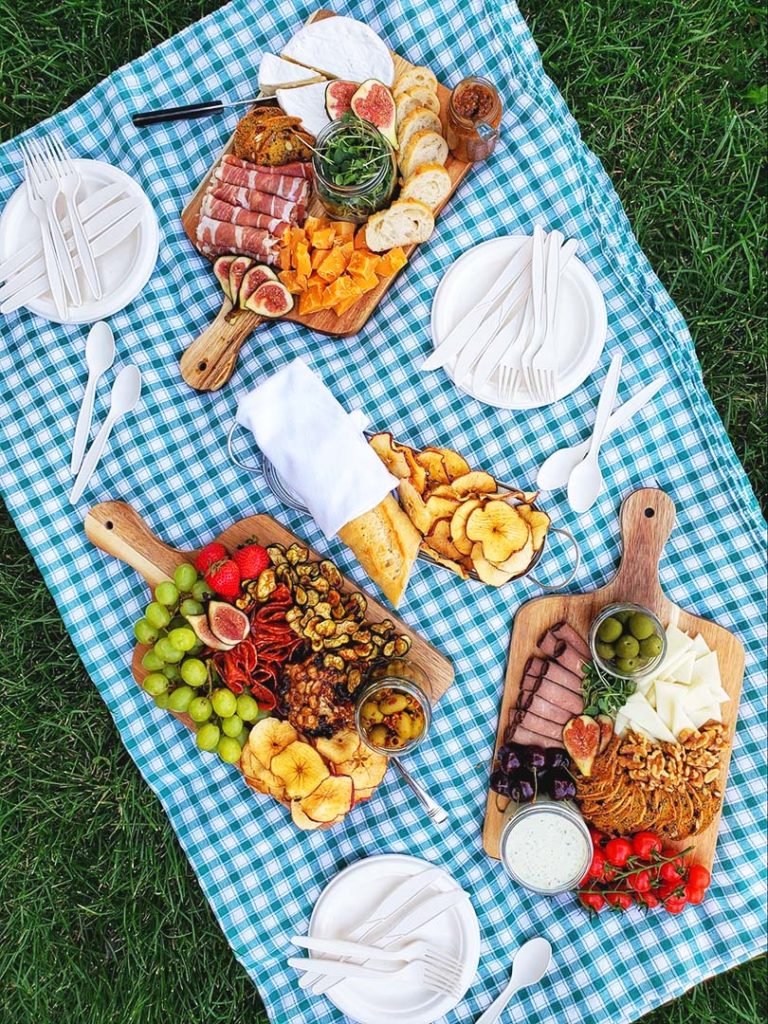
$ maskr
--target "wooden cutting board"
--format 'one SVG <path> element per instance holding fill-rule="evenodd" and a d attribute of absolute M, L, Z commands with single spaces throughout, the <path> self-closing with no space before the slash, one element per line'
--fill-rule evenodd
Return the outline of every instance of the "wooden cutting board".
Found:
<path fill-rule="evenodd" d="M 532 600 L 523 605 L 515 617 L 494 752 L 501 746 L 511 710 L 516 702 L 526 661 L 536 649 L 538 640 L 548 628 L 561 621 L 568 621 L 586 640 L 591 622 L 601 608 L 613 602 L 630 601 L 647 607 L 655 612 L 664 626 L 672 623 L 691 635 L 698 633 L 717 654 L 723 686 L 732 699 L 722 706 L 724 724 L 729 729 L 730 740 L 724 752 L 719 787 L 724 793 L 744 672 L 744 649 L 739 640 L 725 628 L 678 607 L 664 595 L 659 582 L 658 565 L 665 544 L 675 524 L 675 507 L 668 495 L 658 489 L 646 488 L 635 491 L 623 501 L 620 512 L 622 555 L 617 573 L 604 587 L 585 594 L 546 596 Z M 483 845 L 489 856 L 498 859 L 505 801 L 489 790 L 483 833 Z M 711 869 L 714 860 L 720 817 L 719 811 L 711 825 L 693 840 L 668 844 L 680 849 L 693 846 L 696 861 Z"/>
<path fill-rule="evenodd" d="M 86 535 L 94 545 L 129 565 L 141 574 L 151 590 L 162 580 L 172 577 L 174 569 L 180 562 L 194 557 L 195 550 L 175 549 L 160 540 L 131 506 L 122 502 L 112 501 L 96 505 L 88 513 L 84 523 Z M 361 591 L 368 600 L 367 618 L 374 623 L 388 618 L 394 622 L 398 630 L 411 638 L 412 644 L 408 657 L 422 668 L 432 683 L 434 700 L 443 695 L 454 680 L 454 670 L 450 661 L 435 648 L 407 626 L 403 621 L 365 592 Z M 263 544 L 307 544 L 268 515 L 254 515 L 234 523 L 215 538 L 205 541 L 218 540 L 231 550 L 254 536 Z M 132 672 L 137 682 L 141 683 L 147 672 L 140 661 L 148 647 L 137 644 L 133 655 Z M 350 579 L 343 577 L 345 591 L 361 590 Z M 176 715 L 191 727 L 191 720 L 185 715 Z M 309 548 L 311 555 L 317 558 L 323 557 Z"/>
<path fill-rule="evenodd" d="M 234 371 L 238 354 L 243 343 L 265 319 L 248 311 L 230 312 L 226 304 L 211 324 L 186 350 L 181 358 L 181 372 L 185 382 L 198 391 L 218 390 L 228 381 Z M 341 337 L 359 333 L 396 277 L 397 273 L 380 280 L 378 286 L 365 294 L 340 317 L 331 310 L 324 310 L 302 316 L 295 310 L 284 318 L 325 334 Z M 194 245 L 202 200 L 220 156 L 182 211 L 181 218 L 185 232 Z M 435 211 L 436 217 L 450 199 L 473 165 L 457 160 L 449 154 L 446 165 L 453 184 L 450 193 Z M 438 97 L 441 105 L 440 116 L 445 131 L 447 106 L 451 90 L 438 83 Z M 415 65 L 393 51 L 396 77 Z M 308 213 L 314 216 L 328 216 L 319 200 L 313 196 Z M 319 10 L 307 20 L 311 22 L 335 16 L 330 10 Z M 211 286 L 219 295 L 221 288 L 211 272 Z M 408 258 L 418 246 L 414 244 L 403 248 Z M 221 153 L 231 152 L 233 146 L 233 135 Z"/>

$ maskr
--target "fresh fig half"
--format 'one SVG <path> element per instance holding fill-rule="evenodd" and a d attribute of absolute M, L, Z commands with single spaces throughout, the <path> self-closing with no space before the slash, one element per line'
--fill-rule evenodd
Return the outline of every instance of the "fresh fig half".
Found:
<path fill-rule="evenodd" d="M 232 605 L 222 601 L 210 601 L 207 610 L 208 621 L 211 631 L 218 640 L 226 644 L 235 645 L 246 638 L 250 630 L 250 622 L 244 612 Z"/>
<path fill-rule="evenodd" d="M 264 317 L 275 318 L 285 315 L 292 310 L 294 303 L 293 297 L 284 285 L 278 281 L 267 281 L 259 286 L 246 300 L 244 306 L 247 309 Z"/>
<path fill-rule="evenodd" d="M 223 651 L 231 650 L 235 645 L 235 643 L 230 643 L 222 642 L 212 631 L 209 625 L 207 615 L 204 613 L 197 615 L 186 616 L 187 621 L 195 633 L 199 640 L 212 650 Z"/>
<path fill-rule="evenodd" d="M 225 255 L 217 258 L 214 263 L 213 267 L 214 273 L 218 280 L 226 297 L 233 301 L 232 293 L 229 284 L 230 268 L 236 257 L 229 255 Z"/>
<path fill-rule="evenodd" d="M 598 755 L 602 754 L 608 747 L 614 735 L 614 720 L 610 715 L 604 714 L 597 714 L 596 720 L 600 728 L 600 738 L 599 742 Z"/>
<path fill-rule="evenodd" d="M 394 100 L 391 92 L 383 83 L 375 79 L 369 79 L 362 83 L 352 97 L 350 106 L 352 111 L 359 117 L 375 126 L 395 150 L 397 148 L 396 121 L 396 110 Z"/>
<path fill-rule="evenodd" d="M 333 120 L 340 118 L 351 109 L 351 101 L 358 88 L 358 83 L 342 80 L 337 80 L 329 83 L 325 91 L 325 106 L 328 116 Z"/>
<path fill-rule="evenodd" d="M 247 308 L 245 304 L 250 296 L 255 292 L 258 287 L 268 281 L 277 281 L 277 276 L 271 268 L 265 265 L 259 264 L 251 267 L 245 272 L 240 285 L 238 296 L 238 303 L 241 308 Z"/>
<path fill-rule="evenodd" d="M 238 306 L 240 285 L 247 270 L 254 264 L 254 260 L 248 257 L 238 256 L 231 262 L 229 276 L 229 288 L 231 301 Z"/>
<path fill-rule="evenodd" d="M 594 761 L 599 752 L 601 735 L 601 728 L 600 723 L 590 716 L 580 715 L 570 719 L 563 728 L 562 740 L 567 752 L 584 777 L 590 777 Z"/>

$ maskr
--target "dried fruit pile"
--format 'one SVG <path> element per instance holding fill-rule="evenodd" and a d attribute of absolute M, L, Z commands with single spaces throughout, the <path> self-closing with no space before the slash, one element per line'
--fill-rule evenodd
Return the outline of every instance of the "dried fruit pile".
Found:
<path fill-rule="evenodd" d="M 471 469 L 464 457 L 451 449 L 431 447 L 419 451 L 394 441 L 390 433 L 378 433 L 371 438 L 370 444 L 393 475 L 400 480 L 398 491 L 401 505 L 423 538 L 422 549 L 435 561 L 449 568 L 466 580 L 471 572 L 488 584 L 498 587 L 527 572 L 542 549 L 550 524 L 549 516 L 533 506 L 539 493 L 500 489 L 496 480 L 488 472 Z"/>

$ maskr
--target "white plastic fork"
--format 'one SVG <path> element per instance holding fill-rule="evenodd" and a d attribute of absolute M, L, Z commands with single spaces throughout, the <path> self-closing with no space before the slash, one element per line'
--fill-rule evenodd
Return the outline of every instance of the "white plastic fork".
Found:
<path fill-rule="evenodd" d="M 53 173 L 57 176 L 70 221 L 75 248 L 85 277 L 95 298 L 100 299 L 103 293 L 101 284 L 91 247 L 84 229 L 77 201 L 77 196 L 81 181 L 80 175 L 73 161 L 58 138 L 45 139 L 45 155 Z"/>
<path fill-rule="evenodd" d="M 385 950 L 340 940 L 302 939 L 296 936 L 293 940 L 295 944 L 341 956 L 353 956 L 358 959 L 367 958 L 364 964 L 332 959 L 314 957 L 306 958 L 289 958 L 289 965 L 301 971 L 339 978 L 357 977 L 361 978 L 400 977 L 407 973 L 412 974 L 427 987 L 442 994 L 459 995 L 463 966 L 460 961 L 436 950 L 424 940 L 414 940 L 396 949 Z M 388 967 L 388 963 L 401 966 Z"/>
<path fill-rule="evenodd" d="M 499 396 L 503 402 L 511 401 L 517 389 L 520 372 L 520 366 L 521 358 L 529 339 L 532 325 L 532 298 L 529 292 L 522 315 L 519 329 L 502 358 L 499 369 Z"/>
<path fill-rule="evenodd" d="M 27 144 L 21 142 L 20 147 L 25 173 L 25 185 L 27 202 L 32 213 L 39 222 L 47 277 L 52 296 L 58 315 L 62 320 L 66 320 L 68 314 L 64 289 L 64 278 L 54 239 L 54 233 L 48 216 L 47 205 L 40 192 L 33 162 L 33 156 Z"/>

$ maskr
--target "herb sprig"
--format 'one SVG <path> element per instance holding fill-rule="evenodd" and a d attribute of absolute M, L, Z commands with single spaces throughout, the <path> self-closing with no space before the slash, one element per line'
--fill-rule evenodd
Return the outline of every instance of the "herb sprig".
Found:
<path fill-rule="evenodd" d="M 584 715 L 595 716 L 599 714 L 605 714 L 614 716 L 636 690 L 636 681 L 629 679 L 622 679 L 598 669 L 594 662 L 589 662 L 585 665 L 582 683 L 582 690 L 584 702 Z"/>

